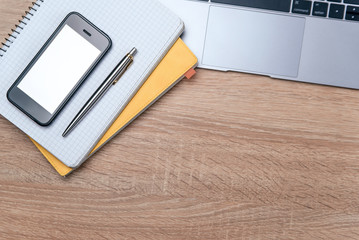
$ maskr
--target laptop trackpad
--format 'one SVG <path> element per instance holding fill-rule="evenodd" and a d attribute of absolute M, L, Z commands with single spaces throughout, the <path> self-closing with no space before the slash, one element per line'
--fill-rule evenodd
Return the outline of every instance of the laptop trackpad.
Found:
<path fill-rule="evenodd" d="M 292 17 L 275 14 L 264 13 L 221 7 L 211 6 L 208 23 L 203 61 L 202 64 L 229 70 L 243 71 L 267 75 L 274 75 L 292 77 L 297 77 L 299 67 L 303 38 L 305 23 L 305 19 L 300 17 Z"/>

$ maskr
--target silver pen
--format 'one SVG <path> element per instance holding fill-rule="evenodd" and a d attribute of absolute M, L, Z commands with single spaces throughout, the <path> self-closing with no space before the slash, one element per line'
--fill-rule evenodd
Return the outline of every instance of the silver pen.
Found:
<path fill-rule="evenodd" d="M 133 61 L 133 57 L 137 50 L 136 48 L 133 48 L 119 63 L 116 67 L 105 80 L 82 108 L 66 129 L 62 135 L 64 137 L 66 137 L 80 122 L 94 106 L 103 96 L 109 89 L 112 85 L 116 84 L 119 79 L 125 72 L 131 64 Z"/>

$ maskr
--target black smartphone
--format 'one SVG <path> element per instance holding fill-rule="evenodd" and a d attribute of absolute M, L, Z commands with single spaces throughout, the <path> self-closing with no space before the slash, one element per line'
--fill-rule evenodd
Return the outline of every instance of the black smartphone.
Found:
<path fill-rule="evenodd" d="M 82 83 L 111 47 L 111 40 L 107 35 L 81 15 L 75 12 L 68 14 L 48 40 L 11 87 L 7 93 L 8 100 L 23 112 L 36 122 L 42 126 L 47 126 L 53 121 Z"/>

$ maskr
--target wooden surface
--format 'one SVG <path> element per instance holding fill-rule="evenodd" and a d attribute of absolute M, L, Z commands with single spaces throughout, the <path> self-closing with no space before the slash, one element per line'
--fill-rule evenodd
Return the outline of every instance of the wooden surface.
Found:
<path fill-rule="evenodd" d="M 182 82 L 68 178 L 60 178 L 26 136 L 6 120 L 0 116 L 0 239 L 247 239 L 359 239 L 359 91 L 284 81 L 245 74 L 199 70 L 194 80 Z M 0 0 L 0 33 L 2 40 L 20 17 L 31 1 L 27 0 Z"/>

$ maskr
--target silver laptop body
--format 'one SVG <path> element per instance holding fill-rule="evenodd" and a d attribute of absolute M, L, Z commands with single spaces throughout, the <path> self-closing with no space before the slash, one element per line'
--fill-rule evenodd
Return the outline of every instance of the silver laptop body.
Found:
<path fill-rule="evenodd" d="M 359 89 L 359 21 L 359 0 L 308 1 L 304 0 L 215 0 L 211 2 L 203 0 L 159 0 L 182 18 L 185 23 L 186 28 L 183 38 L 199 59 L 199 67 L 225 71 L 237 71 L 265 75 L 276 78 L 343 87 Z"/>

